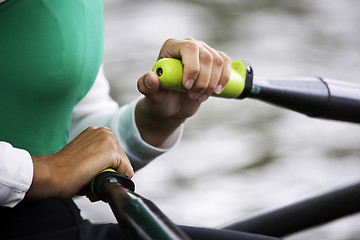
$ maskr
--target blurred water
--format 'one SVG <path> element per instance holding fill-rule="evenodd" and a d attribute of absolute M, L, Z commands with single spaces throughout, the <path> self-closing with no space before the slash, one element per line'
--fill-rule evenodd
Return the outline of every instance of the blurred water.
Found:
<path fill-rule="evenodd" d="M 309 118 L 300 114 L 277 108 L 252 100 L 234 100 L 210 99 L 202 107 L 196 116 L 186 122 L 183 140 L 177 148 L 165 154 L 135 175 L 134 180 L 137 186 L 137 192 L 154 201 L 175 223 L 200 226 L 217 226 L 238 218 L 242 219 L 261 211 L 275 208 L 359 180 L 360 172 L 360 137 L 358 125 Z M 320 0 L 316 1 L 302 0 L 295 1 L 227 0 L 147 1 L 143 0 L 133 1 L 106 0 L 105 5 L 105 15 L 106 33 L 104 61 L 106 74 L 111 83 L 113 97 L 120 103 L 125 103 L 139 96 L 136 87 L 137 79 L 152 68 L 162 44 L 169 37 L 183 38 L 189 36 L 203 40 L 212 46 L 225 52 L 233 59 L 247 59 L 254 67 L 256 76 L 268 77 L 320 76 L 348 81 L 360 81 L 360 2 L 355 0 L 331 1 Z M 287 239 L 360 239 L 360 217 L 356 215 L 346 219 L 295 235 Z M 85 216 L 96 222 L 114 221 L 110 209 L 103 203 L 89 204 L 85 199 L 78 199 Z"/>

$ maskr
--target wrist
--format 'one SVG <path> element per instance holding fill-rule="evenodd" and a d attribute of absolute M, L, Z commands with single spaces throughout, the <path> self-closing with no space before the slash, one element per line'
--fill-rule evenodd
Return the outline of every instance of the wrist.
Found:
<path fill-rule="evenodd" d="M 53 197 L 57 197 L 55 180 L 51 175 L 51 173 L 49 168 L 45 161 L 48 161 L 48 156 L 32 156 L 33 164 L 33 178 L 30 187 L 25 196 L 26 198 L 37 199 Z"/>
<path fill-rule="evenodd" d="M 182 123 L 184 123 L 187 117 L 182 117 L 166 116 L 166 114 L 158 113 L 150 108 L 147 104 L 145 99 L 141 99 L 137 104 L 135 108 L 135 122 L 138 129 L 143 140 L 148 143 L 156 147 L 161 147 L 168 139 L 174 132 L 178 130 Z"/>

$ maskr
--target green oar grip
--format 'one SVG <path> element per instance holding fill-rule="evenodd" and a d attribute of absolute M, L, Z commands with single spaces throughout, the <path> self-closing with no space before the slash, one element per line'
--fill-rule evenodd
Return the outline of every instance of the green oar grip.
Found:
<path fill-rule="evenodd" d="M 228 83 L 224 89 L 220 94 L 213 94 L 212 96 L 220 97 L 225 98 L 243 98 L 247 96 L 250 92 L 252 87 L 253 73 L 251 66 L 243 62 L 239 61 L 234 61 L 232 65 L 230 78 Z M 163 58 L 156 62 L 152 70 L 154 72 L 159 76 L 160 82 L 160 87 L 170 90 L 181 91 L 188 91 L 182 86 L 183 70 L 183 65 L 180 59 L 167 58 Z"/>

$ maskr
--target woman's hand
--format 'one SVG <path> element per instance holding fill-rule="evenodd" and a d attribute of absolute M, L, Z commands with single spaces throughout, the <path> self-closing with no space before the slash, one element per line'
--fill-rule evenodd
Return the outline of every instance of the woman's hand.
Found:
<path fill-rule="evenodd" d="M 115 169 L 117 172 L 126 174 L 127 176 L 132 177 L 134 173 L 129 160 L 119 145 L 116 138 L 109 129 L 104 127 L 100 128 L 90 127 L 84 131 L 76 138 L 58 152 L 52 155 L 46 156 L 37 156 L 33 157 L 34 172 L 32 184 L 25 197 L 34 199 L 55 197 L 60 198 L 69 198 L 74 196 L 87 187 L 91 180 L 101 171 L 109 167 Z"/>
<path fill-rule="evenodd" d="M 231 60 L 227 55 L 210 47 L 203 42 L 195 40 L 191 38 L 187 38 L 183 40 L 171 39 L 166 41 L 160 51 L 158 59 L 165 58 L 174 58 L 181 59 L 184 66 L 182 83 L 184 87 L 189 90 L 187 93 L 175 92 L 159 88 L 159 78 L 155 73 L 149 72 L 141 77 L 138 81 L 138 90 L 146 96 L 138 104 L 136 108 L 135 117 L 138 128 L 143 139 L 154 146 L 161 146 L 179 125 L 198 110 L 200 103 L 206 101 L 212 93 L 221 93 L 229 80 L 231 69 Z"/>

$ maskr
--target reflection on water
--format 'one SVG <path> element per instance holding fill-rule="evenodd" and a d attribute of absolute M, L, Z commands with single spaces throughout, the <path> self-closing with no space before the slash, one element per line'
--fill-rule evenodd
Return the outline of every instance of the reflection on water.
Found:
<path fill-rule="evenodd" d="M 137 186 L 137 192 L 151 199 L 176 223 L 201 226 L 216 226 L 237 218 L 244 218 L 257 212 L 270 209 L 359 180 L 360 172 L 360 142 L 359 125 L 312 119 L 302 115 L 277 108 L 252 100 L 234 100 L 210 99 L 202 107 L 196 116 L 186 122 L 183 140 L 177 148 L 159 158 L 137 174 L 134 179 Z M 167 38 L 193 36 L 227 53 L 234 59 L 245 59 L 254 65 L 255 76 L 268 77 L 309 76 L 320 76 L 349 81 L 360 81 L 360 11 L 360 2 L 355 0 L 335 1 L 283 1 L 238 0 L 136 1 L 106 0 L 105 5 L 106 36 L 104 61 L 106 72 L 112 86 L 112 95 L 120 103 L 128 102 L 139 96 L 135 86 L 137 78 L 151 69 L 157 57 L 159 48 Z M 291 237 L 290 239 L 358 239 L 360 220 L 359 215 Z M 99 203 L 98 208 L 88 211 L 89 206 L 81 201 L 86 215 L 95 221 L 113 221 L 110 211 L 105 211 L 106 205 Z"/>

